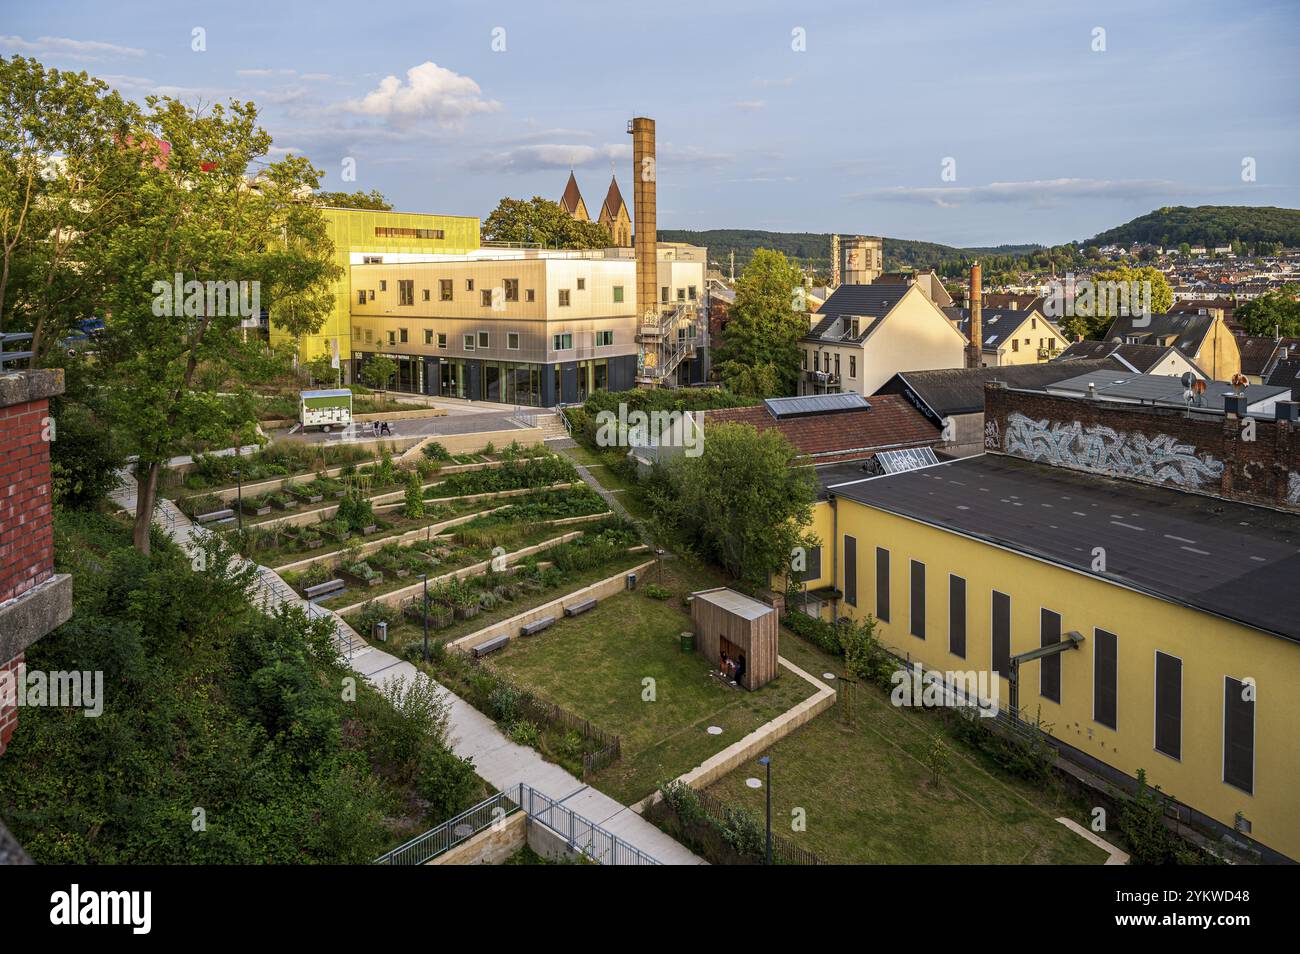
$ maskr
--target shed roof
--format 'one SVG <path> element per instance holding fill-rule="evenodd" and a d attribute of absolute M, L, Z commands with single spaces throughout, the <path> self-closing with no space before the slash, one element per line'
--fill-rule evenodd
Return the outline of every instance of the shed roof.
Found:
<path fill-rule="evenodd" d="M 722 587 L 714 589 L 699 591 L 693 594 L 694 598 L 717 606 L 739 617 L 751 620 L 761 618 L 770 613 L 775 613 L 774 607 L 728 588 Z"/>

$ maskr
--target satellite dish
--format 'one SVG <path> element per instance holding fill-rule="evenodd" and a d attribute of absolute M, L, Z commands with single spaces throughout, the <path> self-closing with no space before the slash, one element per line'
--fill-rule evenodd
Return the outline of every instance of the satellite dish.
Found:
<path fill-rule="evenodd" d="M 1196 376 L 1192 371 L 1187 371 L 1181 376 L 1180 381 L 1185 389 L 1191 389 L 1196 378 Z"/>

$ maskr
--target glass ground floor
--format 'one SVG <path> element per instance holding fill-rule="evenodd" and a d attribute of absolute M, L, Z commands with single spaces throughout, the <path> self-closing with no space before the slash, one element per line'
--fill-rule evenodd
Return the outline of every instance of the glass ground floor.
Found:
<path fill-rule="evenodd" d="M 547 364 L 415 355 L 390 355 L 397 365 L 397 373 L 391 387 L 401 392 L 531 406 L 553 406 L 559 403 L 581 403 L 592 393 L 601 390 L 626 390 L 635 387 L 636 355 L 630 355 Z M 367 352 L 354 352 L 351 371 L 353 381 L 364 381 L 363 368 L 377 355 Z M 684 361 L 678 372 L 678 383 L 685 385 L 700 383 L 692 369 L 700 367 L 700 360 Z"/>

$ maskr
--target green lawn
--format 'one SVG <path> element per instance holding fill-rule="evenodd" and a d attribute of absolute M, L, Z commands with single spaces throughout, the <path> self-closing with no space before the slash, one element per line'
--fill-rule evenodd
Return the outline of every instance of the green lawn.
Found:
<path fill-rule="evenodd" d="M 636 483 L 625 478 L 613 466 L 621 457 L 621 451 L 608 451 L 601 453 L 595 453 L 581 445 L 560 449 L 559 453 L 588 468 L 592 476 L 604 489 L 614 493 L 617 499 L 635 519 L 645 519 L 650 515 L 650 511 L 642 501 L 637 491 Z"/>
<path fill-rule="evenodd" d="M 605 730 L 621 735 L 622 758 L 590 779 L 591 784 L 627 805 L 651 793 L 660 782 L 675 778 L 814 693 L 812 685 L 788 672 L 754 693 L 723 686 L 708 674 L 709 666 L 699 654 L 682 654 L 678 635 L 691 627 L 676 598 L 660 602 L 639 591 L 615 595 L 580 617 L 563 620 L 533 639 L 515 640 L 492 660 L 505 675 Z M 655 679 L 655 701 L 643 701 L 645 678 Z M 710 725 L 722 728 L 720 736 L 707 733 Z"/>
<path fill-rule="evenodd" d="M 922 759 L 940 723 L 933 713 L 893 707 L 882 690 L 861 684 L 853 689 L 853 725 L 847 725 L 842 698 L 830 709 L 770 749 L 773 773 L 773 818 L 781 836 L 816 853 L 825 861 L 850 864 L 946 863 L 1023 864 L 1101 864 L 1107 855 L 1053 819 L 1068 816 L 1087 826 L 1086 808 L 1048 785 L 1034 786 L 987 766 L 948 735 L 941 736 L 948 749 L 948 765 L 936 788 Z M 762 817 L 765 792 L 747 787 L 746 779 L 760 775 L 757 766 L 743 766 L 709 788 L 709 793 L 728 803 L 742 805 Z M 781 636 L 781 654 L 816 676 L 841 671 L 840 662 L 783 629 Z M 806 832 L 793 832 L 787 822 L 796 807 L 806 810 Z"/>

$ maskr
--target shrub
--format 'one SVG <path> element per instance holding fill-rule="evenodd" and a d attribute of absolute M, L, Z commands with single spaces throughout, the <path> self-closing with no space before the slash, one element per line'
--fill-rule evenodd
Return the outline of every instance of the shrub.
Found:
<path fill-rule="evenodd" d="M 447 462 L 452 460 L 452 456 L 441 443 L 434 441 L 425 445 L 422 449 L 422 453 L 427 460 L 438 462 Z"/>
<path fill-rule="evenodd" d="M 509 726 L 509 735 L 512 741 L 519 745 L 527 746 L 536 748 L 540 740 L 540 731 L 538 725 L 528 720 L 521 720 Z"/>
<path fill-rule="evenodd" d="M 415 519 L 425 516 L 425 507 L 420 477 L 417 471 L 412 471 L 407 474 L 403 513 L 408 519 Z"/>
<path fill-rule="evenodd" d="M 670 598 L 672 594 L 668 589 L 653 583 L 649 583 L 642 589 L 648 597 L 658 600 L 666 600 Z"/>

